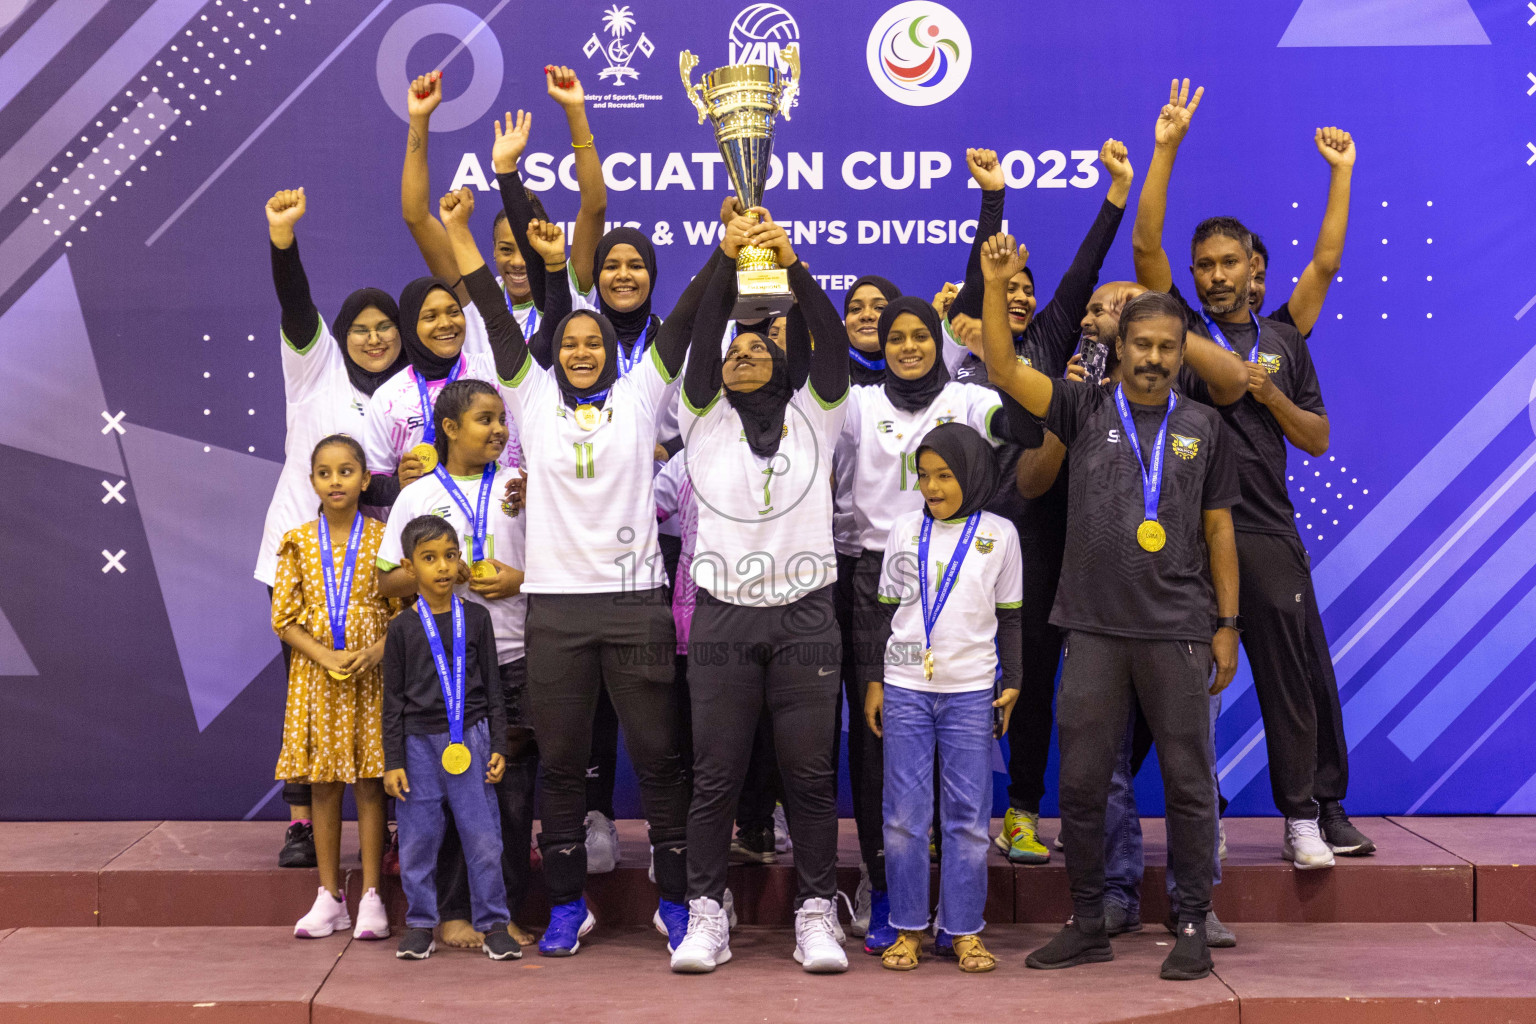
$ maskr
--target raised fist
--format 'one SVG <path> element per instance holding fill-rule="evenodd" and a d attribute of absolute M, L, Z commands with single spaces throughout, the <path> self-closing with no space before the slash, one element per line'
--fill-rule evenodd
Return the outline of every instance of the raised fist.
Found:
<path fill-rule="evenodd" d="M 548 95 L 564 108 L 582 107 L 585 100 L 584 90 L 574 71 L 570 67 L 549 65 L 544 68 Z"/>
<path fill-rule="evenodd" d="M 1356 158 L 1356 149 L 1350 133 L 1336 127 L 1316 128 L 1315 142 L 1319 152 L 1331 167 L 1353 166 Z"/>
<path fill-rule="evenodd" d="M 1004 189 L 1006 182 L 1004 171 L 995 151 L 988 149 L 967 149 L 966 154 L 966 162 L 972 176 L 983 190 L 994 191 Z"/>
<path fill-rule="evenodd" d="M 1000 233 L 988 239 L 983 245 L 981 253 L 981 263 L 984 279 L 988 285 L 1006 285 L 1007 281 L 1026 267 L 1029 253 L 1024 246 L 1017 244 L 1014 236 Z"/>
<path fill-rule="evenodd" d="M 1099 160 L 1114 181 L 1128 185 L 1134 179 L 1134 171 L 1129 161 L 1127 148 L 1122 142 L 1110 138 L 1102 146 L 1099 155 Z"/>
<path fill-rule="evenodd" d="M 475 205 L 474 191 L 467 186 L 458 190 L 446 193 L 439 201 L 440 218 L 445 226 L 467 226 Z"/>
<path fill-rule="evenodd" d="M 294 226 L 306 213 L 306 200 L 303 187 L 301 187 L 295 190 L 280 190 L 266 203 L 265 210 L 270 229 L 285 230 L 291 233 Z"/>
<path fill-rule="evenodd" d="M 441 80 L 442 74 L 439 70 L 425 75 L 419 76 L 410 83 L 407 100 L 408 114 L 412 117 L 429 117 L 441 102 L 442 96 Z"/>
<path fill-rule="evenodd" d="M 565 237 L 561 227 L 558 223 L 534 219 L 528 224 L 528 237 L 530 245 L 540 256 L 546 267 L 561 264 L 565 259 Z"/>

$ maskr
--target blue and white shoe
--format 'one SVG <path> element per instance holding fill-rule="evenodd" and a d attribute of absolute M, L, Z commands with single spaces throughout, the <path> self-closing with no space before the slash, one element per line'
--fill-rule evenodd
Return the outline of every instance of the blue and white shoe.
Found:
<path fill-rule="evenodd" d="M 890 903 L 888 891 L 880 890 L 870 890 L 870 914 L 864 941 L 864 951 L 871 955 L 881 955 L 886 949 L 897 941 L 898 932 L 890 923 Z"/>
<path fill-rule="evenodd" d="M 688 931 L 689 917 L 689 907 L 685 904 L 661 899 L 657 909 L 653 915 L 652 923 L 658 932 L 667 938 L 667 946 L 669 953 L 674 953 Z"/>
<path fill-rule="evenodd" d="M 539 941 L 539 951 L 542 956 L 563 957 L 575 955 L 580 947 L 580 940 L 590 932 L 597 921 L 588 909 L 584 898 L 552 907 L 549 926 Z"/>

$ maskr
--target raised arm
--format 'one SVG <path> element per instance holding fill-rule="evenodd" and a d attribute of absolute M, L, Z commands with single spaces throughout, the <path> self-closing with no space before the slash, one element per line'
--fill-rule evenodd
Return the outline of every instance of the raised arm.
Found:
<path fill-rule="evenodd" d="M 749 236 L 751 243 L 774 250 L 780 266 L 787 268 L 790 289 L 795 298 L 795 304 L 803 313 L 811 338 L 831 339 L 845 336 L 842 318 L 819 284 L 794 252 L 785 230 L 766 216 L 766 211 L 761 211 L 766 220 L 754 226 Z M 808 382 L 817 399 L 825 406 L 835 406 L 847 396 L 849 384 L 849 366 L 846 349 L 836 344 L 826 344 L 818 348 L 813 346 L 809 356 Z"/>
<path fill-rule="evenodd" d="M 271 248 L 271 261 L 274 284 L 281 308 L 281 324 L 283 336 L 295 350 L 306 349 L 317 335 L 320 317 L 312 299 L 308 281 L 300 259 L 294 228 L 307 211 L 303 187 L 296 190 L 280 190 L 265 205 Z"/>
<path fill-rule="evenodd" d="M 699 343 L 691 346 L 693 357 L 686 360 L 681 396 L 694 413 L 703 413 L 719 395 L 722 385 L 722 361 L 718 354 L 719 340 L 723 335 L 735 300 L 735 260 L 747 238 L 746 231 L 752 224 L 745 217 L 735 219 L 729 224 L 719 248 L 723 258 L 716 262 L 707 282 L 695 316 L 693 332 Z"/>
<path fill-rule="evenodd" d="M 1218 406 L 1226 406 L 1238 401 L 1249 389 L 1250 370 L 1240 356 L 1224 348 L 1208 338 L 1193 331 L 1187 331 L 1184 360 L 1206 385 L 1213 403 Z"/>
<path fill-rule="evenodd" d="M 984 291 L 982 314 L 982 337 L 989 382 L 1004 391 L 1035 417 L 1044 417 L 1049 407 L 1053 392 L 1051 379 L 1018 359 L 1007 315 L 1007 281 L 1026 266 L 1028 253 L 1011 235 L 996 234 L 985 241 L 982 252 Z"/>
<path fill-rule="evenodd" d="M 946 311 L 946 318 L 951 320 L 955 316 L 979 317 L 981 312 L 981 296 L 984 286 L 981 270 L 981 248 L 986 239 L 1001 231 L 1006 197 L 1006 176 L 995 151 L 984 149 L 968 149 L 966 155 L 967 166 L 982 191 L 982 201 L 975 236 L 969 253 L 964 281 L 959 292 L 950 303 Z"/>
<path fill-rule="evenodd" d="M 469 220 L 474 208 L 474 191 L 467 187 L 445 194 L 440 201 L 440 216 L 455 257 L 457 273 L 462 276 L 470 298 L 485 322 L 498 376 L 505 381 L 515 380 L 531 357 L 521 331 L 481 254 L 470 230 Z"/>
<path fill-rule="evenodd" d="M 1133 256 L 1137 280 L 1151 290 L 1166 292 L 1172 283 L 1171 267 L 1162 242 L 1169 181 L 1177 151 L 1203 95 L 1203 87 L 1197 88 L 1192 98 L 1189 94 L 1189 79 L 1174 80 L 1171 86 L 1168 103 L 1162 108 L 1155 126 L 1155 147 L 1140 197 L 1133 233 Z"/>
<path fill-rule="evenodd" d="M 1330 168 L 1330 181 L 1327 203 L 1311 260 L 1303 270 L 1287 303 L 1293 321 L 1304 336 L 1310 334 L 1318 319 L 1331 283 L 1340 269 L 1347 228 L 1352 174 L 1357 150 L 1350 133 L 1334 127 L 1316 129 L 1315 144 Z"/>
<path fill-rule="evenodd" d="M 715 269 L 726 260 L 722 250 L 717 246 L 712 249 L 704 266 L 692 279 L 657 332 L 655 347 L 669 379 L 674 378 L 681 372 L 687 357 L 700 304 Z"/>
<path fill-rule="evenodd" d="M 534 337 L 528 340 L 530 352 L 541 367 L 548 368 L 553 365 L 558 342 L 554 335 L 561 322 L 572 309 L 570 290 L 567 284 L 567 265 L 564 232 L 556 222 L 533 220 L 528 223 L 525 236 L 529 248 L 525 250 L 525 260 L 530 255 L 537 255 L 543 267 L 542 273 L 529 273 L 530 284 L 536 277 L 544 283 L 545 303 Z"/>
<path fill-rule="evenodd" d="M 408 86 L 407 106 L 409 121 L 407 145 L 401 181 L 401 203 L 402 215 L 431 275 L 450 282 L 458 280 L 452 249 L 442 227 L 432 213 L 427 150 L 430 118 L 442 99 L 441 71 L 415 78 Z M 459 302 L 466 302 L 467 294 L 460 283 L 455 289 Z"/>
<path fill-rule="evenodd" d="M 571 241 L 571 257 L 578 287 L 584 293 L 592 289 L 594 257 L 605 228 L 607 196 L 600 158 L 595 148 L 595 138 L 587 120 L 584 90 L 573 69 L 562 66 L 545 67 L 547 92 L 564 110 L 575 155 L 574 168 L 579 188 L 580 202 Z"/>

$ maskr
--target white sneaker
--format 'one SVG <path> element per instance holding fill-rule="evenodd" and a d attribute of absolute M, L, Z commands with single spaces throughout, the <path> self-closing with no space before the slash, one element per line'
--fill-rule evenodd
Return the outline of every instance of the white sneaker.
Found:
<path fill-rule="evenodd" d="M 1228 855 L 1228 850 L 1227 837 L 1224 822 L 1220 822 L 1218 826 L 1218 860 L 1225 861 Z"/>
<path fill-rule="evenodd" d="M 814 898 L 806 900 L 796 915 L 796 947 L 793 958 L 809 973 L 841 973 L 848 969 L 847 957 L 841 945 L 844 936 L 836 918 L 835 904 L 829 899 Z"/>
<path fill-rule="evenodd" d="M 294 931 L 295 936 L 301 938 L 323 938 L 350 928 L 352 924 L 344 897 L 339 899 L 322 887 L 318 888 L 317 897 L 309 912 L 296 923 Z"/>
<path fill-rule="evenodd" d="M 737 928 L 739 921 L 737 913 L 735 909 L 732 891 L 728 887 L 724 889 L 723 900 L 723 909 L 727 918 L 729 929 L 734 930 Z"/>
<path fill-rule="evenodd" d="M 390 928 L 386 906 L 375 889 L 371 888 L 364 892 L 360 900 L 356 925 L 352 937 L 361 940 L 380 940 L 390 937 Z"/>
<path fill-rule="evenodd" d="M 793 844 L 787 824 L 787 820 L 783 803 L 778 803 L 775 807 L 773 814 L 773 823 L 775 831 L 775 851 L 779 854 L 787 854 L 792 852 Z"/>
<path fill-rule="evenodd" d="M 1333 851 L 1322 837 L 1318 821 L 1314 819 L 1285 818 L 1285 837 L 1282 849 L 1282 857 L 1292 861 L 1297 870 L 1306 870 L 1332 867 L 1335 863 Z"/>
<path fill-rule="evenodd" d="M 600 811 L 591 811 L 585 817 L 587 864 L 588 874 L 600 874 L 612 872 L 621 859 L 615 823 Z"/>
<path fill-rule="evenodd" d="M 729 925 L 726 913 L 718 903 L 706 896 L 689 901 L 689 920 L 687 932 L 671 956 L 671 971 L 678 973 L 708 973 L 732 958 L 729 943 Z"/>
<path fill-rule="evenodd" d="M 850 915 L 850 932 L 856 937 L 863 937 L 867 934 L 871 913 L 871 886 L 867 867 L 861 861 L 859 881 Z"/>

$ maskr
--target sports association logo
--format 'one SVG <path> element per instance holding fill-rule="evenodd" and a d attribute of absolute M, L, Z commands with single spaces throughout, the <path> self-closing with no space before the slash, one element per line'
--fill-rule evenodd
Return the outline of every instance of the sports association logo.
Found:
<path fill-rule="evenodd" d="M 1173 453 L 1185 461 L 1193 460 L 1198 454 L 1200 439 L 1174 433 L 1170 435 Z"/>
<path fill-rule="evenodd" d="M 990 537 L 978 536 L 975 540 L 975 548 L 979 555 L 988 555 L 993 551 L 995 542 L 994 538 Z"/>
<path fill-rule="evenodd" d="M 729 64 L 758 64 L 777 67 L 787 73 L 789 67 L 779 59 L 783 49 L 801 42 L 797 23 L 786 9 L 775 3 L 760 2 L 750 4 L 737 14 L 730 27 L 728 36 L 729 52 Z"/>
<path fill-rule="evenodd" d="M 890 98 L 908 106 L 926 106 L 938 103 L 952 95 L 966 79 L 971 64 L 972 46 L 964 22 L 948 8 L 932 0 L 907 0 L 893 7 L 877 20 L 869 35 L 866 50 L 868 69 L 876 85 Z"/>
<path fill-rule="evenodd" d="M 1269 374 L 1274 374 L 1280 372 L 1282 355 L 1275 353 L 1258 353 L 1257 357 L 1257 361 Z"/>
<path fill-rule="evenodd" d="M 609 64 L 599 72 L 600 79 L 610 79 L 615 86 L 622 85 L 626 75 L 638 80 L 640 72 L 630 65 L 636 54 L 649 58 L 654 51 L 654 46 L 642 30 L 632 47 L 623 38 L 635 29 L 635 18 L 629 6 L 614 4 L 603 15 L 604 30 L 613 37 L 606 45 L 595 31 L 582 50 L 588 60 L 601 53 Z"/>

